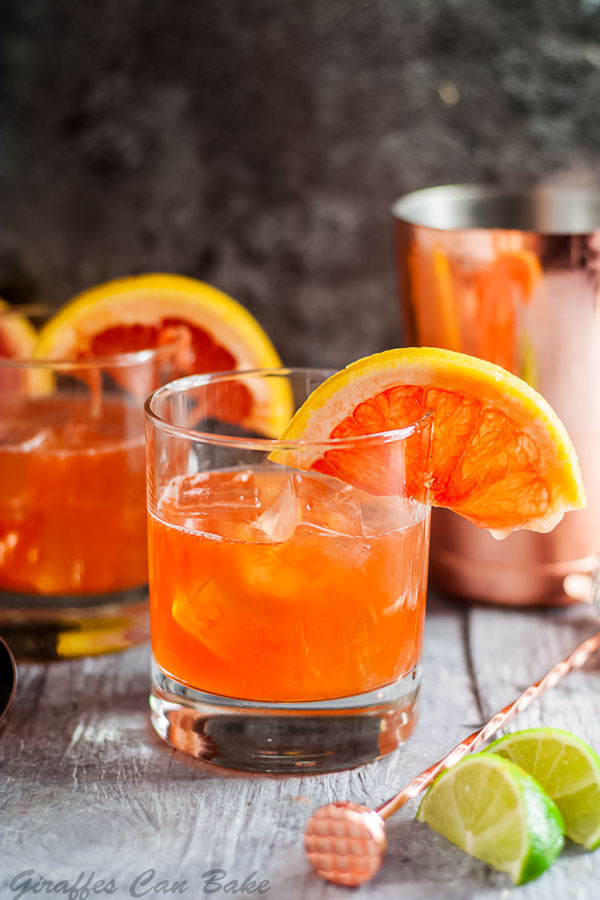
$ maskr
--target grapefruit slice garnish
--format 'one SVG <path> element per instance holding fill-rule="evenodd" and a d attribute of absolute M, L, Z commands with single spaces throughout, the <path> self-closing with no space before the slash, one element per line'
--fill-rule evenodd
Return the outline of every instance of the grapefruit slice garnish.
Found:
<path fill-rule="evenodd" d="M 4 301 L 0 300 L 0 358 L 27 359 L 32 357 L 37 339 L 37 332 L 27 317 L 19 313 L 17 308 L 11 306 Z"/>
<path fill-rule="evenodd" d="M 213 286 L 191 278 L 170 274 L 148 274 L 108 282 L 84 292 L 67 303 L 42 329 L 35 352 L 36 357 L 55 359 L 91 359 L 155 348 L 167 343 L 172 335 L 183 332 L 186 339 L 185 368 L 179 370 L 178 375 L 260 368 L 281 367 L 281 361 L 271 341 L 253 316 L 239 303 Z M 253 395 L 245 385 L 237 385 L 237 405 L 234 417 L 236 422 L 276 437 L 289 419 L 290 399 L 280 379 L 273 379 L 264 397 L 258 396 L 258 386 Z M 127 375 L 115 369 L 110 372 L 124 387 L 136 393 L 134 384 L 127 382 Z"/>
<path fill-rule="evenodd" d="M 408 427 L 429 411 L 433 417 L 433 436 L 427 478 L 430 504 L 449 508 L 480 527 L 490 528 L 501 536 L 519 528 L 544 532 L 553 529 L 566 511 L 586 506 L 585 494 L 575 450 L 563 424 L 542 396 L 520 379 L 494 364 L 452 351 L 428 348 L 408 348 L 387 351 L 355 362 L 320 385 L 297 412 L 283 435 L 283 440 L 321 441 L 333 438 L 350 438 Z M 393 493 L 395 472 L 390 465 L 390 443 L 361 449 L 360 442 L 332 450 L 304 447 L 297 465 L 335 475 L 373 493 Z M 409 493 L 415 494 L 424 476 L 420 468 L 424 460 L 408 452 L 404 462 Z"/>
<path fill-rule="evenodd" d="M 196 371 L 219 371 L 237 368 L 263 368 L 280 366 L 280 359 L 267 335 L 248 311 L 235 300 L 211 285 L 183 276 L 168 274 L 148 274 L 108 282 L 88 290 L 69 301 L 41 331 L 36 355 L 53 358 L 98 357 L 118 352 L 129 352 L 157 346 L 164 329 L 177 325 L 189 328 L 195 359 L 192 368 Z"/>
<path fill-rule="evenodd" d="M 4 301 L 0 299 L 0 359 L 9 360 L 29 360 L 33 355 L 37 339 L 37 332 L 27 317 Z M 37 374 L 31 370 L 14 368 L 10 366 L 0 366 L 0 393 L 5 399 L 24 389 L 34 388 Z"/>

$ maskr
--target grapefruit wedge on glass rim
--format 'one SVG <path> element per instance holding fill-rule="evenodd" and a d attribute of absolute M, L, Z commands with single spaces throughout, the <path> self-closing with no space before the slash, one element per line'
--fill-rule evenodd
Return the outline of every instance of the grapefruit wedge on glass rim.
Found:
<path fill-rule="evenodd" d="M 234 370 L 280 367 L 281 361 L 270 339 L 255 319 L 241 304 L 211 285 L 191 278 L 172 274 L 146 274 L 112 281 L 92 288 L 75 297 L 59 310 L 41 331 L 35 352 L 36 357 L 55 359 L 98 359 L 121 353 L 130 353 L 158 347 L 181 335 L 185 348 L 177 374 L 182 375 Z M 235 423 L 277 437 L 289 417 L 290 399 L 275 378 L 263 397 L 239 384 Z M 141 395 L 149 392 L 141 377 L 138 390 L 132 380 L 115 368 L 108 371 L 126 388 Z"/>
<path fill-rule="evenodd" d="M 19 313 L 18 307 L 13 307 L 4 301 L 0 299 L 0 358 L 25 359 L 32 357 L 37 338 L 37 333 L 27 317 Z"/>
<path fill-rule="evenodd" d="M 586 498 L 575 450 L 563 424 L 544 398 L 520 379 L 496 365 L 460 353 L 434 348 L 407 348 L 382 352 L 358 361 L 330 377 L 312 393 L 292 419 L 282 439 L 314 441 L 354 437 L 405 428 L 427 414 L 434 419 L 426 480 L 429 504 L 448 508 L 500 538 L 519 528 L 542 532 L 550 531 L 567 511 L 585 507 Z M 403 472 L 394 469 L 393 443 L 370 446 L 367 442 L 363 450 L 355 443 L 353 447 L 303 453 L 298 465 L 333 475 L 373 493 L 393 494 L 399 478 L 405 479 L 410 494 L 418 495 L 423 459 L 408 452 L 401 462 Z"/>
<path fill-rule="evenodd" d="M 27 317 L 20 313 L 17 307 L 12 306 L 0 299 L 0 359 L 9 360 L 24 360 L 30 358 L 33 354 L 37 339 L 37 332 Z M 28 373 L 19 373 L 19 370 L 9 367 L 0 367 L 0 391 L 7 397 L 18 389 L 23 379 L 28 377 Z"/>

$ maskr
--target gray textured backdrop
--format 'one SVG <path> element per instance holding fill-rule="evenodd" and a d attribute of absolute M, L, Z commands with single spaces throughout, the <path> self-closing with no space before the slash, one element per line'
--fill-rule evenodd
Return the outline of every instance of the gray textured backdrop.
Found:
<path fill-rule="evenodd" d="M 91 284 L 126 273 L 169 269 L 210 280 L 248 305 L 270 331 L 288 363 L 340 364 L 400 341 L 391 248 L 390 200 L 406 190 L 437 183 L 479 179 L 516 184 L 562 180 L 580 185 L 595 184 L 600 140 L 600 0 L 135 0 L 0 0 L 0 294 L 14 300 L 46 298 L 56 304 Z"/>

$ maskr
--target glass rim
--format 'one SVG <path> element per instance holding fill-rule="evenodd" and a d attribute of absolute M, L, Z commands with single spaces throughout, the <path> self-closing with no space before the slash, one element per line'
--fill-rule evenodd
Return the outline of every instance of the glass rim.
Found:
<path fill-rule="evenodd" d="M 402 428 L 386 430 L 370 434 L 313 440 L 298 439 L 286 440 L 264 437 L 249 437 L 215 434 L 170 423 L 156 412 L 152 405 L 164 395 L 184 393 L 190 389 L 221 381 L 233 381 L 245 378 L 261 376 L 282 377 L 298 374 L 323 376 L 323 380 L 340 370 L 311 367 L 279 367 L 277 368 L 233 370 L 221 372 L 200 373 L 179 378 L 159 387 L 146 398 L 144 411 L 147 423 L 164 433 L 194 442 L 216 446 L 269 452 L 308 449 L 338 450 L 355 448 L 358 444 L 362 448 L 387 444 L 407 439 L 432 418 L 432 412 L 427 410 L 412 422 Z"/>
<path fill-rule="evenodd" d="M 157 347 L 133 351 L 123 351 L 109 355 L 77 359 L 69 358 L 32 357 L 22 358 L 0 357 L 0 369 L 16 369 L 20 370 L 35 369 L 55 370 L 65 372 L 114 368 L 124 368 L 137 366 L 166 358 L 177 352 L 179 340 L 175 339 Z"/>
<path fill-rule="evenodd" d="M 159 346 L 143 348 L 139 350 L 119 351 L 99 356 L 76 359 L 72 357 L 0 357 L 0 369 L 15 368 L 19 369 L 30 368 L 55 369 L 61 371 L 88 369 L 123 368 L 135 366 L 166 357 L 176 349 L 183 339 L 175 333 L 172 338 Z M 0 320 L 26 318 L 28 322 L 37 317 L 47 317 L 52 315 L 54 311 L 50 305 L 42 302 L 33 302 L 17 305 L 10 305 L 0 308 Z"/>

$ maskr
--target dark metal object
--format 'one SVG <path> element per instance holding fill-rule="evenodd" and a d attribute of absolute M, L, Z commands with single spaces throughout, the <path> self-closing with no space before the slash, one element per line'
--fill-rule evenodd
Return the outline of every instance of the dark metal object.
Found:
<path fill-rule="evenodd" d="M 14 657 L 7 643 L 0 636 L 0 727 L 4 721 L 15 696 L 17 685 L 17 669 Z"/>

